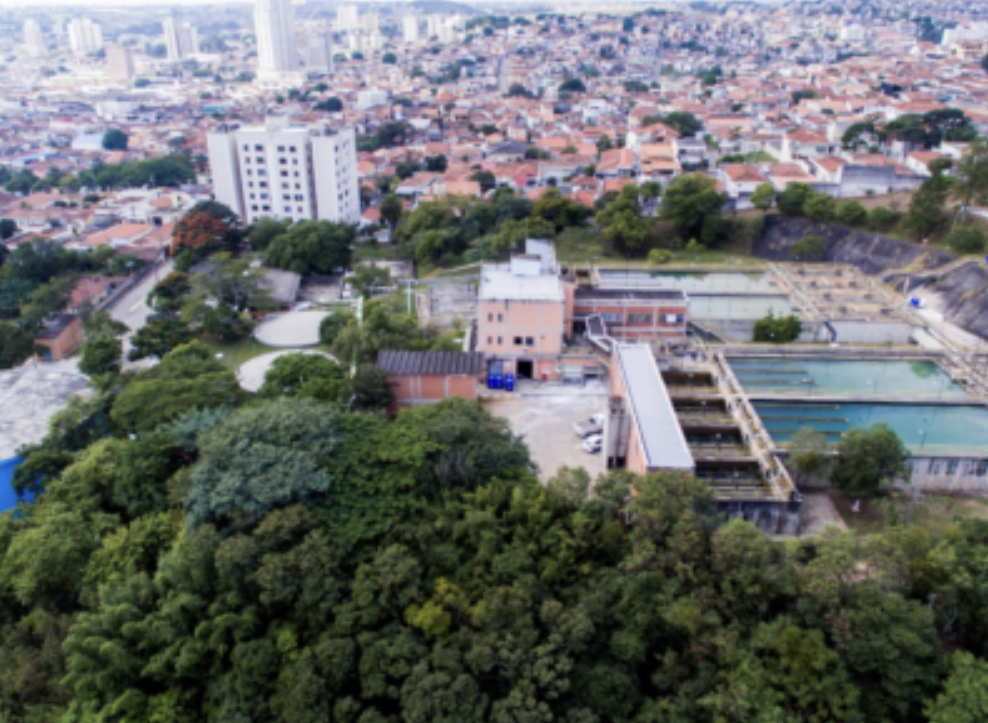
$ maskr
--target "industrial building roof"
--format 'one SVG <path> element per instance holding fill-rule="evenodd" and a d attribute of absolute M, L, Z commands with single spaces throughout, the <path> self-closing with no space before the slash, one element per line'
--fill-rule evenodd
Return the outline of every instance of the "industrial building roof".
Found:
<path fill-rule="evenodd" d="M 376 367 L 391 375 L 480 375 L 484 369 L 484 354 L 476 352 L 427 352 L 405 351 L 380 351 Z"/>
<path fill-rule="evenodd" d="M 508 267 L 485 264 L 481 270 L 481 281 L 478 295 L 479 301 L 564 301 L 563 283 L 556 274 L 526 275 L 514 275 Z"/>
<path fill-rule="evenodd" d="M 655 300 L 668 300 L 685 302 L 687 298 L 685 292 L 675 289 L 642 289 L 636 290 L 591 288 L 579 287 L 574 290 L 574 295 L 577 300 L 599 299 L 606 300 L 646 301 Z"/>
<path fill-rule="evenodd" d="M 643 344 L 616 344 L 615 352 L 634 423 L 645 458 L 645 465 L 648 470 L 676 470 L 693 471 L 695 464 L 666 388 L 650 348 Z"/>

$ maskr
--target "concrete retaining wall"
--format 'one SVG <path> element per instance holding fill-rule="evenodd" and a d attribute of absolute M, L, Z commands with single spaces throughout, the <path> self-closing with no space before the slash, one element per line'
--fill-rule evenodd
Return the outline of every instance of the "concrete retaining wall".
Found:
<path fill-rule="evenodd" d="M 717 500 L 717 509 L 731 517 L 740 517 L 756 525 L 759 529 L 768 534 L 789 535 L 794 535 L 798 532 L 802 502 L 799 498 L 792 501 L 760 500 Z"/>

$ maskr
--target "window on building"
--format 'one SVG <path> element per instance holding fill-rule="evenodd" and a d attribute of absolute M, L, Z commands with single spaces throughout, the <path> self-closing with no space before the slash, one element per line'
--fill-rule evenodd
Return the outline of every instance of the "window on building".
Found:
<path fill-rule="evenodd" d="M 298 160 L 296 159 L 292 159 L 292 165 L 298 165 Z"/>
<path fill-rule="evenodd" d="M 257 185 L 261 188 L 267 188 L 268 186 L 267 182 L 265 181 L 260 181 Z"/>
<path fill-rule="evenodd" d="M 956 474 L 959 464 L 959 460 L 955 458 L 948 461 L 946 473 L 949 475 L 953 475 Z"/>
<path fill-rule="evenodd" d="M 267 205 L 262 205 L 261 209 L 263 213 L 264 212 L 268 212 L 270 211 L 270 207 Z"/>
<path fill-rule="evenodd" d="M 259 164 L 263 164 L 265 163 L 265 159 L 264 158 L 259 156 L 259 157 L 256 158 L 256 162 Z"/>
<path fill-rule="evenodd" d="M 295 153 L 296 151 L 296 147 L 294 146 L 290 146 L 290 152 Z"/>
<path fill-rule="evenodd" d="M 300 190 L 301 189 L 301 185 L 299 183 L 295 183 L 295 188 L 296 190 Z"/>
<path fill-rule="evenodd" d="M 525 340 L 525 346 L 530 347 L 534 346 L 534 338 L 532 337 L 526 337 Z"/>
<path fill-rule="evenodd" d="M 523 338 L 519 336 L 515 336 L 517 337 L 514 337 L 514 345 L 519 346 L 521 346 L 523 342 Z"/>
<path fill-rule="evenodd" d="M 282 153 L 285 152 L 285 146 L 278 146 L 277 148 L 278 152 Z"/>
<path fill-rule="evenodd" d="M 261 200 L 267 200 L 269 197 L 270 196 L 266 193 L 262 193 L 260 194 L 259 195 Z"/>
<path fill-rule="evenodd" d="M 287 159 L 285 158 L 280 158 L 279 160 L 279 164 L 283 165 L 287 165 Z"/>
<path fill-rule="evenodd" d="M 497 321 L 499 322 L 503 322 L 503 315 L 500 313 L 498 313 L 497 317 Z"/>
<path fill-rule="evenodd" d="M 651 314 L 628 314 L 628 323 L 648 324 L 651 323 L 653 318 Z"/>
<path fill-rule="evenodd" d="M 290 201 L 292 200 L 290 194 L 284 194 L 283 196 L 283 200 L 286 201 Z"/>
<path fill-rule="evenodd" d="M 254 193 L 250 193 L 250 198 L 252 201 L 256 197 Z"/>
<path fill-rule="evenodd" d="M 492 322 L 493 320 L 493 314 L 489 313 L 488 316 L 488 322 Z"/>
<path fill-rule="evenodd" d="M 497 338 L 497 343 L 498 345 L 502 345 L 502 338 L 503 337 L 499 336 Z"/>
<path fill-rule="evenodd" d="M 251 208 L 254 212 L 258 211 L 258 206 L 256 205 L 252 205 Z"/>
<path fill-rule="evenodd" d="M 304 213 L 303 208 L 304 207 L 300 206 L 298 208 L 298 213 L 300 214 Z"/>
<path fill-rule="evenodd" d="M 245 151 L 249 151 L 249 144 L 244 144 L 243 149 Z"/>
<path fill-rule="evenodd" d="M 294 175 L 295 178 L 299 178 L 299 174 L 296 170 L 293 175 Z"/>
<path fill-rule="evenodd" d="M 282 172 L 281 170 L 281 177 L 285 177 L 285 178 L 289 177 L 289 175 L 288 171 L 283 170 Z"/>
<path fill-rule="evenodd" d="M 609 314 L 605 313 L 601 315 L 602 320 L 606 323 L 622 323 L 622 315 L 619 313 L 611 313 Z"/>
<path fill-rule="evenodd" d="M 257 173 L 258 177 L 266 177 L 266 173 L 265 169 L 259 169 Z"/>
<path fill-rule="evenodd" d="M 487 344 L 489 345 L 493 345 L 493 338 L 490 336 L 488 336 L 487 339 Z"/>
<path fill-rule="evenodd" d="M 253 181 L 249 181 L 248 180 L 247 185 L 249 188 L 253 188 L 254 186 L 254 185 Z"/>
<path fill-rule="evenodd" d="M 285 206 L 285 212 L 289 214 L 291 214 L 291 207 L 289 206 Z"/>
<path fill-rule="evenodd" d="M 263 152 L 264 148 L 263 145 L 260 144 L 256 144 L 255 147 L 255 151 L 259 152 Z"/>

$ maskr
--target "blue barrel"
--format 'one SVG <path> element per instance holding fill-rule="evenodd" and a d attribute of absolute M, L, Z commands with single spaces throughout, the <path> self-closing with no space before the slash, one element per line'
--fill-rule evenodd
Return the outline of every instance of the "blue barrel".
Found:
<path fill-rule="evenodd" d="M 503 378 L 499 373 L 493 376 L 494 387 L 493 385 L 493 389 L 503 389 Z"/>
<path fill-rule="evenodd" d="M 495 389 L 495 374 L 488 374 L 487 379 L 487 387 L 490 389 Z"/>
<path fill-rule="evenodd" d="M 504 380 L 504 389 L 509 392 L 513 392 L 515 384 L 515 374 L 506 374 Z"/>

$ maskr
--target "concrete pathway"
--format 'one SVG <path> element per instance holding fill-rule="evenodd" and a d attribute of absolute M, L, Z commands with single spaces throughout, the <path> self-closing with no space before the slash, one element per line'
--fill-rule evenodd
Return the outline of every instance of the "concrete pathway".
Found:
<path fill-rule="evenodd" d="M 335 361 L 335 358 L 328 354 L 321 352 L 302 349 L 289 349 L 261 355 L 242 364 L 237 371 L 238 382 L 242 388 L 255 394 L 263 384 L 266 372 L 270 369 L 276 359 L 284 355 L 300 353 L 320 355 Z"/>
<path fill-rule="evenodd" d="M 314 346 L 319 343 L 319 325 L 328 312 L 316 311 L 305 311 L 303 312 L 289 312 L 264 321 L 255 328 L 254 335 L 259 342 L 267 346 L 292 348 Z"/>

